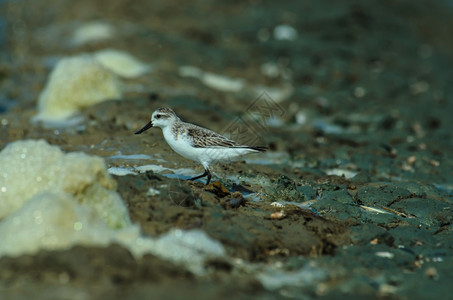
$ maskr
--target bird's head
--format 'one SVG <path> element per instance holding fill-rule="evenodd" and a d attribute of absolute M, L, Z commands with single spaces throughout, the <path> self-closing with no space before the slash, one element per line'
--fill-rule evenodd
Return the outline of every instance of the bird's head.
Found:
<path fill-rule="evenodd" d="M 159 108 L 155 110 L 151 117 L 151 121 L 138 131 L 134 134 L 139 134 L 147 130 L 152 127 L 159 127 L 163 129 L 164 128 L 168 126 L 170 126 L 176 121 L 180 119 L 178 117 L 172 109 L 165 107 L 162 108 Z"/>

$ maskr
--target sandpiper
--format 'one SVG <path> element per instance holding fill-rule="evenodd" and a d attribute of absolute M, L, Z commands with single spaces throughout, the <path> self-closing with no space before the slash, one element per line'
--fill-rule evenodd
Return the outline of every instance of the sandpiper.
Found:
<path fill-rule="evenodd" d="M 236 157 L 250 153 L 266 151 L 266 147 L 257 147 L 244 145 L 229 139 L 213 131 L 190 123 L 183 122 L 172 109 L 164 107 L 155 110 L 151 117 L 152 120 L 134 134 L 140 134 L 152 127 L 160 127 L 166 141 L 172 149 L 183 157 L 193 160 L 202 164 L 205 170 L 204 174 L 188 179 L 193 180 L 207 176 L 207 185 L 211 179 L 211 174 L 209 168 L 210 164 L 217 161 L 226 161 Z"/>

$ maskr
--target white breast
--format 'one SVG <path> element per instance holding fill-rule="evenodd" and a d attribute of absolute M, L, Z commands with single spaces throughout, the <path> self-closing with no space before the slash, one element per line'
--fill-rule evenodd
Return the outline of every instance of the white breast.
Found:
<path fill-rule="evenodd" d="M 191 141 L 189 137 L 184 135 L 179 135 L 178 137 L 174 137 L 173 134 L 169 128 L 165 128 L 163 131 L 164 137 L 167 142 L 172 149 L 179 154 L 184 157 L 195 161 L 200 163 L 204 165 L 208 165 L 212 162 L 217 161 L 226 161 L 245 154 L 252 153 L 257 151 L 252 149 L 246 148 L 224 148 L 220 147 L 212 148 L 197 148 L 193 147 Z"/>
<path fill-rule="evenodd" d="M 168 144 L 173 150 L 179 154 L 184 157 L 195 161 L 200 162 L 199 158 L 199 154 L 196 150 L 196 148 L 192 147 L 190 141 L 182 136 L 174 137 L 172 132 L 170 128 L 164 128 L 163 131 L 164 137 Z"/>

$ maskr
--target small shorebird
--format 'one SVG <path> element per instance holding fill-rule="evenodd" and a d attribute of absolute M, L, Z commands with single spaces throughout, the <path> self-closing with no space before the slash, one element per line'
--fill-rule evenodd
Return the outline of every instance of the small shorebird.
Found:
<path fill-rule="evenodd" d="M 189 123 L 183 122 L 172 109 L 164 107 L 156 109 L 151 117 L 151 121 L 134 134 L 140 134 L 152 127 L 160 127 L 166 141 L 172 149 L 183 157 L 193 160 L 202 164 L 205 170 L 204 174 L 188 179 L 193 180 L 207 176 L 207 180 L 206 184 L 209 184 L 211 177 L 209 166 L 212 162 L 228 160 L 245 154 L 265 151 L 267 147 L 255 147 L 240 144 L 208 129 Z"/>

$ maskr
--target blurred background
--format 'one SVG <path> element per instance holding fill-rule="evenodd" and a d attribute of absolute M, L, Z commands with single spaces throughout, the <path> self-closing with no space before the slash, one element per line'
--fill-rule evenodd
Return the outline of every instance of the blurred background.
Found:
<path fill-rule="evenodd" d="M 1 41 L 2 49 L 2 110 L 11 105 L 25 103 L 34 105 L 51 69 L 61 57 L 112 48 L 124 51 L 151 65 L 153 70 L 149 75 L 132 83 L 127 90 L 126 98 L 133 97 L 134 93 L 154 92 L 168 96 L 191 95 L 198 97 L 212 106 L 228 104 L 233 100 L 239 106 L 222 108 L 231 111 L 245 109 L 254 98 L 253 89 L 270 90 L 277 100 L 284 103 L 290 119 L 301 108 L 323 107 L 332 114 L 339 110 L 359 113 L 371 110 L 381 113 L 389 112 L 400 101 L 409 101 L 419 109 L 421 121 L 426 111 L 420 107 L 445 106 L 451 84 L 440 78 L 448 78 L 448 64 L 451 60 L 452 45 L 449 19 L 451 4 L 447 1 L 388 1 L 287 1 L 277 4 L 270 1 L 197 1 L 190 3 L 175 1 L 132 2 L 128 1 L 77 1 L 60 1 L 51 5 L 45 1 L 2 1 Z M 231 78 L 241 79 L 244 86 L 228 87 L 234 95 L 207 87 L 197 80 L 190 80 L 191 73 L 181 75 L 183 66 L 194 66 L 202 70 Z"/>

